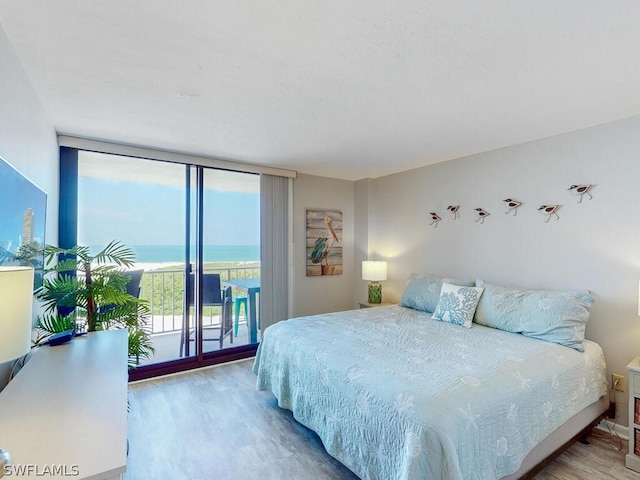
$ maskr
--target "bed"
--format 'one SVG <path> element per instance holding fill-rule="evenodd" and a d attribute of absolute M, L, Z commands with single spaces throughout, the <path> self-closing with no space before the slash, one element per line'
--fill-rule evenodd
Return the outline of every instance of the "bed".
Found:
<path fill-rule="evenodd" d="M 277 323 L 265 330 L 254 364 L 258 389 L 271 391 L 281 407 L 292 411 L 296 420 L 318 433 L 327 451 L 364 480 L 419 479 L 504 479 L 519 478 L 559 447 L 600 418 L 608 405 L 605 361 L 601 347 L 585 339 L 580 344 L 582 351 L 559 344 L 474 323 L 472 329 L 434 319 L 432 313 L 402 306 L 389 306 L 297 318 Z"/>

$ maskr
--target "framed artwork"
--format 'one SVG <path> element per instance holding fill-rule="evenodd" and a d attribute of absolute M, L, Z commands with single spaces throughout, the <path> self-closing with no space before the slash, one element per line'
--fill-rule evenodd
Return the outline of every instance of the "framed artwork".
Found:
<path fill-rule="evenodd" d="M 44 255 L 47 196 L 45 192 L 32 183 L 11 165 L 0 157 L 0 265 L 7 266 L 15 265 L 30 266 L 34 267 L 34 291 L 42 286 L 44 271 Z"/>
<path fill-rule="evenodd" d="M 340 275 L 343 273 L 343 212 L 339 210 L 317 209 L 306 209 L 306 276 Z"/>

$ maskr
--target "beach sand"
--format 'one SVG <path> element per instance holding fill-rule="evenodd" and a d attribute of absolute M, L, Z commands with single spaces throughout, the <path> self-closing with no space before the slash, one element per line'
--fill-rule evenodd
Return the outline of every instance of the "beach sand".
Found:
<path fill-rule="evenodd" d="M 178 269 L 182 270 L 184 267 L 184 263 L 173 262 L 155 263 L 148 263 L 136 262 L 133 266 L 129 268 L 125 268 L 125 270 L 144 270 L 145 272 L 169 268 Z"/>

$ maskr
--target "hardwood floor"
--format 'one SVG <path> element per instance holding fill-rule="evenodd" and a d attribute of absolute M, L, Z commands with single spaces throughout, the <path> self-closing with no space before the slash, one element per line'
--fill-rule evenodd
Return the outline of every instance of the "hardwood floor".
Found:
<path fill-rule="evenodd" d="M 616 438 L 611 438 L 609 434 L 595 428 L 593 434 L 588 438 L 589 445 L 576 443 L 541 472 L 535 476 L 535 480 L 584 480 L 599 479 L 636 480 L 640 479 L 640 473 L 633 472 L 625 467 L 625 455 L 627 451 L 627 442 L 621 442 Z"/>
<path fill-rule="evenodd" d="M 358 480 L 354 474 L 326 453 L 318 437 L 294 420 L 290 412 L 278 408 L 271 393 L 255 391 L 255 377 L 251 370 L 252 359 L 235 363 L 130 385 L 129 445 L 126 480 L 207 480 L 244 480 L 323 479 Z M 587 445 L 577 443 L 536 476 L 534 480 L 593 480 L 597 479 L 640 480 L 640 475 L 624 468 L 625 442 L 622 449 L 603 432 L 596 431 Z"/>

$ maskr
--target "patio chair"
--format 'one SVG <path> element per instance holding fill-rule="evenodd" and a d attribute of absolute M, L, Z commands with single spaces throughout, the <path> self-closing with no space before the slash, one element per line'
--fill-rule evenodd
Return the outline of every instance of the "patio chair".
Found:
<path fill-rule="evenodd" d="M 125 271 L 125 275 L 131 277 L 126 285 L 126 292 L 136 298 L 139 298 L 141 287 L 141 279 L 144 273 L 143 269 L 140 270 L 134 270 L 126 272 Z"/>
<path fill-rule="evenodd" d="M 233 329 L 233 317 L 232 319 L 233 305 L 232 290 L 230 286 L 226 286 L 223 291 L 223 302 L 221 316 L 221 321 L 219 326 L 209 326 L 204 329 L 206 331 L 218 330 L 218 338 L 206 338 L 206 336 L 203 332 L 203 341 L 207 341 L 210 340 L 219 342 L 220 349 L 222 349 L 224 339 L 228 336 L 232 345 L 233 343 L 234 334 Z"/>
<path fill-rule="evenodd" d="M 222 306 L 223 299 L 222 294 L 220 274 L 210 274 L 204 273 L 203 278 L 202 292 L 203 294 L 203 306 Z M 190 287 L 189 290 L 188 305 L 193 308 L 194 304 L 194 273 L 189 276 Z"/>
<path fill-rule="evenodd" d="M 123 272 L 126 277 L 130 277 L 125 286 L 125 292 L 130 295 L 138 299 L 140 294 L 141 286 L 141 279 L 144 273 L 144 270 L 132 270 L 132 271 Z M 118 306 L 115 304 L 107 304 L 101 306 L 100 309 L 101 312 L 106 312 L 114 309 Z"/>
<path fill-rule="evenodd" d="M 203 274 L 203 306 L 221 306 L 220 324 L 203 326 L 203 341 L 215 341 L 219 342 L 219 348 L 222 349 L 224 340 L 228 335 L 230 338 L 230 343 L 233 343 L 232 301 L 231 287 L 228 286 L 221 290 L 221 282 L 219 274 Z M 188 299 L 190 308 L 194 305 L 193 297 L 194 293 L 194 278 L 191 274 L 190 279 L 191 285 L 189 298 Z M 186 342 L 184 328 L 181 337 L 180 357 L 183 356 L 185 341 Z M 189 329 L 188 340 L 194 341 L 193 335 L 195 328 Z M 218 332 L 218 335 L 211 337 L 206 334 L 212 331 Z"/>

